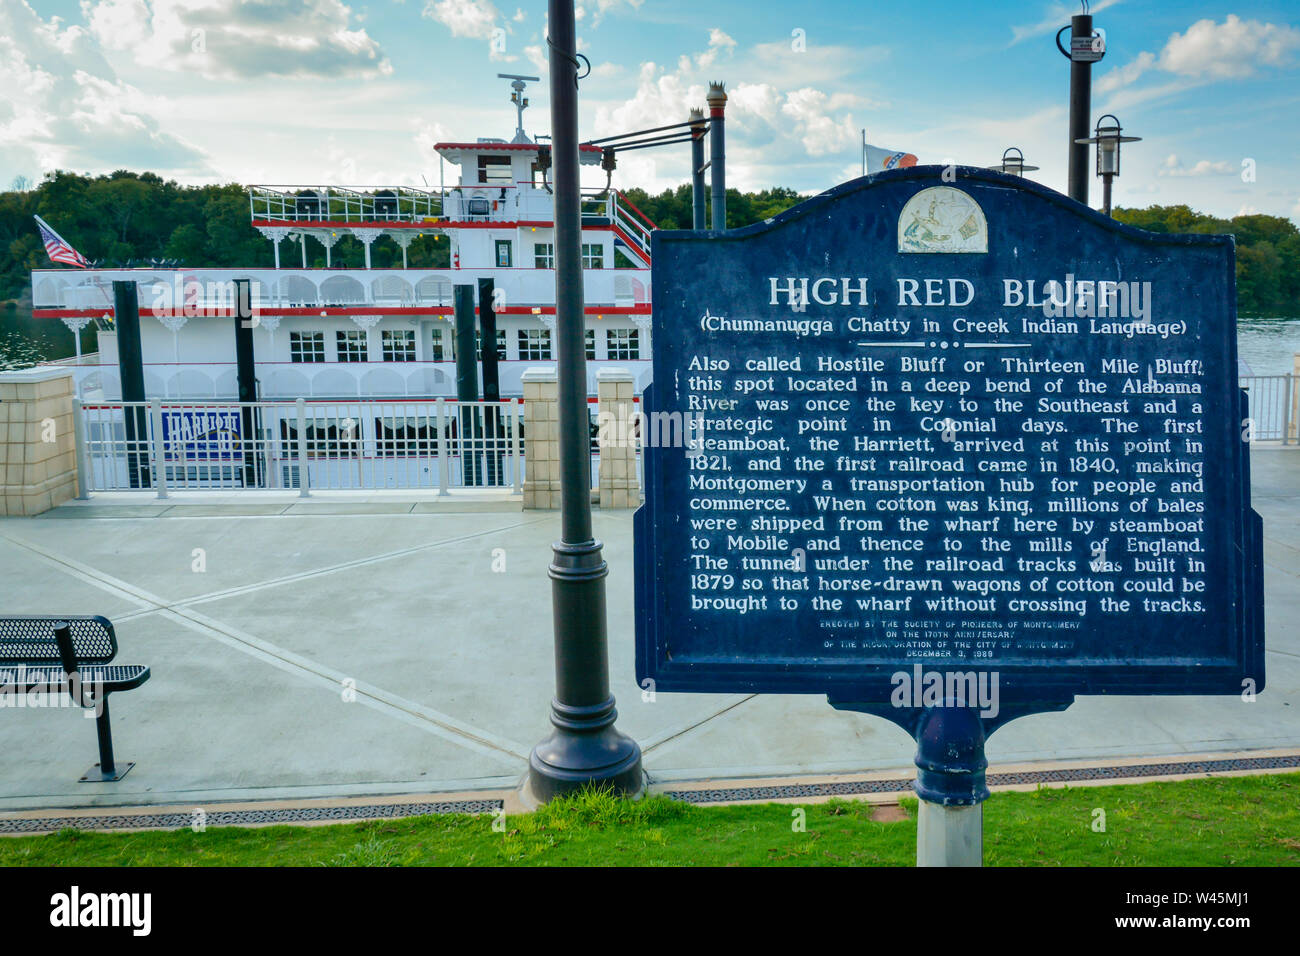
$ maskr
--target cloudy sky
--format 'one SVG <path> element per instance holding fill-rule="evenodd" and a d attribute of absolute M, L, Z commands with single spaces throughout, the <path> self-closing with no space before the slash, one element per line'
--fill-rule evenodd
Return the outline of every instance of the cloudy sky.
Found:
<path fill-rule="evenodd" d="M 0 187 L 59 168 L 93 172 L 145 168 L 184 182 L 436 184 L 440 170 L 433 142 L 513 135 L 514 115 L 500 71 L 545 75 L 545 3 L 514 0 L 0 0 Z M 1006 146 L 1019 146 L 1048 186 L 1065 189 L 1068 65 L 1052 38 L 1078 6 L 1035 0 L 1020 3 L 715 0 L 578 0 L 580 46 L 594 66 L 580 93 L 584 137 L 683 120 L 712 78 L 728 81 L 728 183 L 744 189 L 780 185 L 813 192 L 858 175 L 861 128 L 874 145 L 913 151 L 924 162 L 995 163 Z M 1221 215 L 1258 211 L 1300 218 L 1300 16 L 1295 1 L 1239 4 L 1097 0 L 1091 10 L 1106 33 L 1107 55 L 1095 70 L 1094 117 L 1112 111 L 1141 142 L 1125 147 L 1117 204 L 1184 203 Z M 685 146 L 627 154 L 617 182 L 659 189 L 686 180 Z M 526 129 L 547 131 L 545 82 L 531 87 Z"/>

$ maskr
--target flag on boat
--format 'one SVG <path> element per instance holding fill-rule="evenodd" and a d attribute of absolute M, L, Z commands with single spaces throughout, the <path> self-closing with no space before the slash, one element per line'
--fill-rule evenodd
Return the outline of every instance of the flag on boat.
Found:
<path fill-rule="evenodd" d="M 908 152 L 885 149 L 869 145 L 864 143 L 865 163 L 865 168 L 868 175 L 886 170 L 916 166 L 918 161 L 916 156 Z"/>
<path fill-rule="evenodd" d="M 40 230 L 45 249 L 51 261 L 85 268 L 90 265 L 89 261 L 74 249 L 39 216 L 34 216 Z"/>

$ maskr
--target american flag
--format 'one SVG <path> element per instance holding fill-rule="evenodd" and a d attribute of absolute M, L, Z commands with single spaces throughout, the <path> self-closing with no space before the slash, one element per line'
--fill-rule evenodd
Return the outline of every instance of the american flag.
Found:
<path fill-rule="evenodd" d="M 43 220 L 38 216 L 34 216 L 40 230 L 46 251 L 51 261 L 85 268 L 90 265 L 89 261 L 76 251 Z"/>

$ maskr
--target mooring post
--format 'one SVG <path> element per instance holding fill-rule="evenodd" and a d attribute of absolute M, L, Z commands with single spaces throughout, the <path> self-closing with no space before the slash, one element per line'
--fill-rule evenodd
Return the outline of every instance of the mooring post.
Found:
<path fill-rule="evenodd" d="M 253 329 L 257 323 L 253 313 L 250 279 L 234 279 L 233 286 L 235 309 L 234 322 L 238 400 L 240 404 L 241 426 L 240 440 L 243 464 L 243 488 L 259 488 L 260 454 L 257 439 L 254 405 L 258 400 Z"/>
<path fill-rule="evenodd" d="M 692 198 L 692 229 L 703 231 L 706 227 L 706 194 L 705 177 L 704 140 L 707 130 L 702 109 L 694 108 L 690 111 L 691 131 Z"/>
<path fill-rule="evenodd" d="M 710 169 L 712 185 L 711 229 L 715 231 L 724 231 L 726 227 L 725 133 L 725 109 L 727 98 L 723 82 L 711 82 L 706 98 L 710 112 L 709 132 L 710 136 Z"/>
<path fill-rule="evenodd" d="M 480 447 L 478 369 L 478 360 L 476 355 L 474 286 L 470 284 L 456 284 L 453 288 L 455 331 L 458 435 L 461 461 L 462 483 L 466 488 L 482 484 L 479 455 Z M 482 347 L 485 351 L 488 344 L 484 341 Z"/>
<path fill-rule="evenodd" d="M 117 334 L 117 347 L 119 359 L 119 376 L 123 405 L 129 488 L 148 488 L 151 478 L 147 443 L 148 425 L 143 367 L 137 285 L 134 280 L 114 280 L 114 328 Z"/>

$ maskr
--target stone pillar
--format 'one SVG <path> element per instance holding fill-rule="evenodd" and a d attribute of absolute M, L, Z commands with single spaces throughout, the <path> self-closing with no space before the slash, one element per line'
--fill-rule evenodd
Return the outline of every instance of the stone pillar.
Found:
<path fill-rule="evenodd" d="M 72 368 L 57 366 L 39 366 L 31 369 L 0 372 L 0 504 L 0 515 L 36 515 L 76 496 L 78 485 L 73 414 L 74 381 Z"/>
<path fill-rule="evenodd" d="M 637 508 L 640 503 L 640 493 L 636 464 L 636 439 L 634 430 L 633 373 L 621 368 L 608 368 L 597 372 L 600 453 L 599 458 L 599 504 L 602 509 L 616 509 Z"/>
<path fill-rule="evenodd" d="M 558 386 L 557 372 L 554 367 L 532 367 L 522 374 L 525 408 L 525 478 L 523 486 L 523 506 L 525 510 L 557 510 L 561 502 L 559 437 Z"/>

